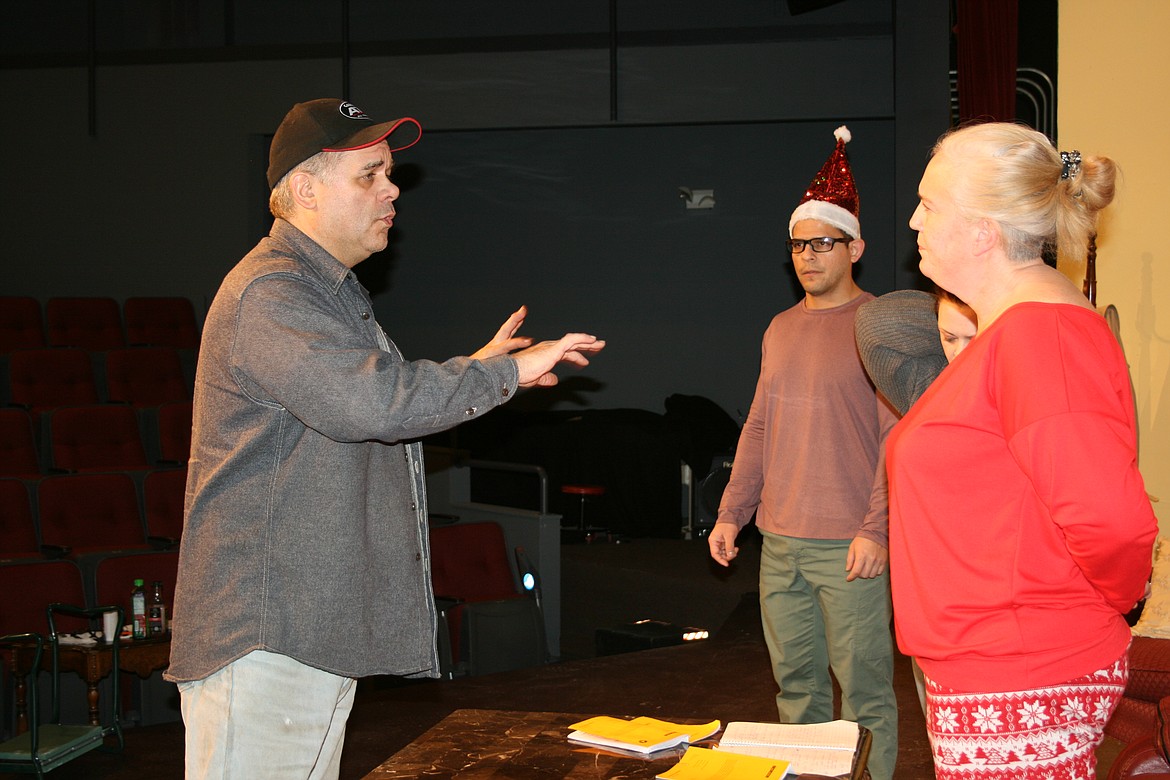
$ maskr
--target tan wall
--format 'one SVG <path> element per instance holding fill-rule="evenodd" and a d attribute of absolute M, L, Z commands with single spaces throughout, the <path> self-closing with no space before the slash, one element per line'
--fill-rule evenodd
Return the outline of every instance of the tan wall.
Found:
<path fill-rule="evenodd" d="M 1170 46 L 1164 34 L 1170 27 L 1170 3 L 1152 0 L 1060 0 L 1058 146 L 1109 155 L 1119 162 L 1123 175 L 1117 198 L 1100 226 L 1097 274 L 1099 308 L 1113 303 L 1119 313 L 1123 341 L 1136 392 L 1140 433 L 1140 462 L 1148 492 L 1162 500 L 1154 504 L 1163 531 L 1170 533 L 1170 264 L 1170 239 L 1166 238 L 1170 214 L 1170 104 L 1164 96 L 1170 84 Z"/>

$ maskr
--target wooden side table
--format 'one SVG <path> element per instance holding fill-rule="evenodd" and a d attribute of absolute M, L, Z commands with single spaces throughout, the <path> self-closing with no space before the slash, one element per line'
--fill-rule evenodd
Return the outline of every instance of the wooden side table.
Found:
<path fill-rule="evenodd" d="M 112 646 L 101 642 L 94 644 L 59 644 L 58 656 L 60 668 L 77 674 L 86 681 L 90 724 L 100 725 L 99 682 L 112 672 Z M 169 663 L 170 641 L 168 637 L 133 640 L 122 640 L 119 647 L 119 665 L 121 670 L 147 679 L 154 671 L 165 668 Z M 16 682 L 14 692 L 17 714 L 17 728 L 19 734 L 27 729 L 27 702 L 24 679 L 32 660 L 31 647 L 27 650 L 15 649 L 12 656 Z M 42 656 L 41 669 L 50 670 L 52 663 L 51 651 L 46 650 Z"/>

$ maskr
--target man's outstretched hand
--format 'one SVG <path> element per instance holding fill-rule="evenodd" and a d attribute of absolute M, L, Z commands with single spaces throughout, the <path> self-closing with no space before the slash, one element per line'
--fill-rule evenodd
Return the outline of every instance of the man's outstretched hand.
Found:
<path fill-rule="evenodd" d="M 605 342 L 589 334 L 577 333 L 568 333 L 557 340 L 540 342 L 513 355 L 519 370 L 519 387 L 550 386 L 557 384 L 559 378 L 551 372 L 555 366 L 563 362 L 582 367 L 590 364 L 586 354 L 596 353 L 605 347 Z"/>
<path fill-rule="evenodd" d="M 522 306 L 509 316 L 490 342 L 469 357 L 476 359 L 484 359 L 501 355 L 511 355 L 517 361 L 520 387 L 549 386 L 557 384 L 558 378 L 551 370 L 561 362 L 582 366 L 589 365 L 586 355 L 598 352 L 605 346 L 605 342 L 589 334 L 577 333 L 566 334 L 559 339 L 534 344 L 532 338 L 516 336 L 527 315 L 527 306 Z"/>
<path fill-rule="evenodd" d="M 500 328 L 490 342 L 470 356 L 473 359 L 480 360 L 501 355 L 509 354 L 515 351 L 529 346 L 533 343 L 533 339 L 529 337 L 519 337 L 515 335 L 523 324 L 527 314 L 527 306 L 522 306 L 512 313 Z"/>

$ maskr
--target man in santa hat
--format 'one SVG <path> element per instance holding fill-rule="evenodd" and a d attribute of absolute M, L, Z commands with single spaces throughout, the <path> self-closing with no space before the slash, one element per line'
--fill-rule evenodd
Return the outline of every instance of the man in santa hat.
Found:
<path fill-rule="evenodd" d="M 893 652 L 888 565 L 888 515 L 882 443 L 896 416 L 877 394 L 860 361 L 854 339 L 854 320 L 858 307 L 875 297 L 855 284 L 852 271 L 865 250 L 858 218 L 858 196 L 845 149 L 850 133 L 841 126 L 833 152 L 790 217 L 787 247 L 805 297 L 773 319 L 763 338 L 761 369 L 752 405 L 740 437 L 731 474 L 709 542 L 712 557 L 725 567 L 737 556 L 736 536 L 754 515 L 762 537 L 760 595 L 762 622 L 777 684 L 779 721 L 793 723 L 826 722 L 834 718 L 830 669 L 842 687 L 841 718 L 857 722 L 874 732 L 868 767 L 873 780 L 892 780 L 897 751 L 897 706 L 893 689 Z"/>

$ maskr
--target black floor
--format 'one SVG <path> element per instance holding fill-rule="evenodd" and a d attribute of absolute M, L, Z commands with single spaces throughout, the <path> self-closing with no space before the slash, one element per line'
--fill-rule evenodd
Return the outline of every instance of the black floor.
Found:
<path fill-rule="evenodd" d="M 633 540 L 620 544 L 564 545 L 563 550 L 563 613 L 562 662 L 537 669 L 447 682 L 430 681 L 403 685 L 396 681 L 372 679 L 361 682 L 349 724 L 341 775 L 346 780 L 357 780 L 455 709 L 474 708 L 724 720 L 775 720 L 774 687 L 760 630 L 755 593 L 759 551 L 747 546 L 733 570 L 725 571 L 709 562 L 704 541 Z M 182 726 L 178 722 L 127 729 L 125 751 L 119 755 L 92 753 L 51 773 L 53 780 L 179 780 L 182 776 Z M 612 628 L 642 618 L 710 629 L 714 638 L 703 642 L 595 658 L 595 630 Z M 923 723 L 907 659 L 899 658 L 896 683 L 901 710 L 898 780 L 927 780 L 933 777 Z"/>

